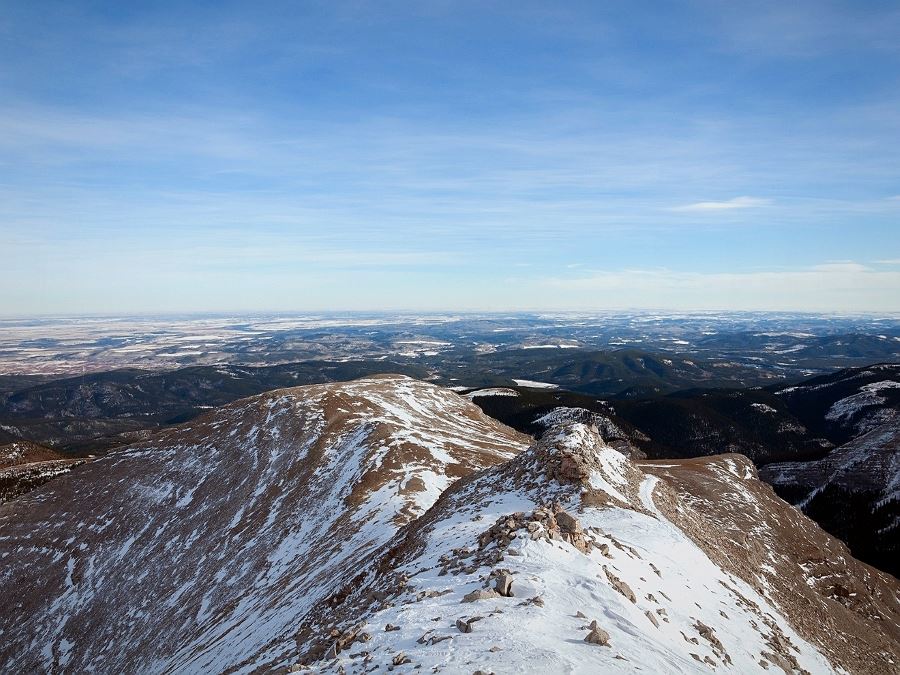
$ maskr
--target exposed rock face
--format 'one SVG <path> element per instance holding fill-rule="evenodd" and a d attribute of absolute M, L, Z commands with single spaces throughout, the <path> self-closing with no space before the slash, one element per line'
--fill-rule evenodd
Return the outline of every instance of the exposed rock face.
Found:
<path fill-rule="evenodd" d="M 557 407 L 534 420 L 535 424 L 547 429 L 567 424 L 578 423 L 596 428 L 606 444 L 632 459 L 646 459 L 646 454 L 635 445 L 635 441 L 650 441 L 648 437 L 636 428 L 627 432 L 614 422 L 610 416 L 578 407 Z"/>
<path fill-rule="evenodd" d="M 233 403 L 200 419 L 86 465 L 71 474 L 0 507 L 0 587 L 17 589 L 0 595 L 0 670 L 5 672 L 84 671 L 219 671 L 251 663 L 267 669 L 285 661 L 297 648 L 295 636 L 306 613 L 345 586 L 361 588 L 353 579 L 403 524 L 421 515 L 459 477 L 508 459 L 526 447 L 527 438 L 499 424 L 453 392 L 397 375 L 346 383 L 281 390 Z M 362 632 L 334 640 L 339 645 L 358 643 Z"/>
<path fill-rule="evenodd" d="M 595 428 L 574 422 L 552 429 L 528 450 L 523 437 L 485 417 L 467 401 L 446 390 L 396 376 L 284 390 L 229 405 L 189 425 L 95 462 L 0 509 L 0 583 L 19 592 L 0 596 L 0 671 L 242 672 L 311 670 L 356 673 L 394 669 L 455 672 L 708 672 L 712 669 L 741 673 L 783 668 L 788 672 L 890 673 L 900 661 L 899 583 L 850 558 L 845 548 L 773 494 L 742 456 L 635 463 L 607 445 Z"/>

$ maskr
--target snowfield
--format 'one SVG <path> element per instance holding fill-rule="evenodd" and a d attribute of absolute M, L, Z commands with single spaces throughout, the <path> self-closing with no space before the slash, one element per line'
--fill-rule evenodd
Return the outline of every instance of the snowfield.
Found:
<path fill-rule="evenodd" d="M 545 389 L 555 389 L 560 386 L 552 383 L 535 381 L 523 379 L 513 379 L 513 381 L 516 385 L 528 388 Z"/>

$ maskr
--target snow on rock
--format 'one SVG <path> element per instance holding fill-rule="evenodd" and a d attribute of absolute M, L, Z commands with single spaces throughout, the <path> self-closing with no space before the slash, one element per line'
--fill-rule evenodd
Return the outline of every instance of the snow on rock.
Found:
<path fill-rule="evenodd" d="M 632 428 L 628 433 L 620 427 L 610 416 L 583 408 L 577 407 L 557 407 L 535 419 L 534 423 L 546 428 L 576 422 L 596 427 L 605 442 L 632 459 L 641 459 L 646 456 L 632 441 L 650 441 L 650 438 L 640 431 Z"/>
<path fill-rule="evenodd" d="M 709 672 L 713 669 L 743 674 L 768 669 L 790 673 L 889 672 L 900 660 L 898 582 L 850 559 L 845 548 L 772 494 L 758 479 L 749 461 L 736 455 L 668 463 L 634 463 L 606 446 L 595 430 L 579 423 L 549 430 L 536 446 L 510 461 L 461 481 L 448 490 L 431 510 L 400 533 L 384 556 L 359 572 L 359 582 L 328 599 L 303 627 L 297 662 L 317 672 L 363 673 L 399 665 L 424 672 L 485 673 Z M 851 578 L 859 590 L 850 609 L 829 599 L 827 582 Z"/>
<path fill-rule="evenodd" d="M 518 454 L 528 439 L 488 418 L 475 406 L 450 391 L 400 376 L 382 376 L 351 382 L 275 391 L 231 404 L 181 427 L 158 434 L 149 441 L 111 454 L 0 508 L 0 587 L 17 589 L 0 595 L 0 670 L 7 672 L 215 672 L 270 667 L 296 648 L 295 635 L 303 616 L 348 579 L 391 539 L 399 527 L 425 512 L 448 486 L 460 477 Z"/>

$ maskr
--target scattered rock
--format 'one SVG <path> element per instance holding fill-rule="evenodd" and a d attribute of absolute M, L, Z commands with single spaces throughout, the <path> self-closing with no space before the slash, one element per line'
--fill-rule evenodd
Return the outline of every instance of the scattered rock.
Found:
<path fill-rule="evenodd" d="M 712 647 L 720 652 L 725 652 L 724 647 L 718 638 L 714 635 L 714 629 L 708 626 L 701 621 L 697 620 L 694 627 L 702 637 L 710 643 Z"/>
<path fill-rule="evenodd" d="M 463 633 L 472 633 L 472 624 L 485 618 L 481 616 L 476 616 L 466 619 L 458 618 L 455 624 L 458 630 Z"/>
<path fill-rule="evenodd" d="M 504 597 L 492 589 L 478 589 L 465 595 L 461 602 L 465 603 L 472 602 L 479 600 L 498 598 L 499 597 Z"/>
<path fill-rule="evenodd" d="M 576 619 L 577 618 L 587 618 L 587 617 L 583 612 L 579 611 L 575 614 Z"/>
<path fill-rule="evenodd" d="M 388 623 L 384 628 L 385 633 L 386 632 L 391 632 L 400 630 L 400 626 L 396 626 L 390 623 Z"/>
<path fill-rule="evenodd" d="M 393 657 L 392 662 L 394 666 L 402 665 L 411 662 L 411 659 L 402 652 L 399 652 Z"/>
<path fill-rule="evenodd" d="M 656 628 L 659 628 L 659 624 L 656 618 L 652 612 L 648 610 L 648 611 L 644 612 L 647 617 Z"/>
<path fill-rule="evenodd" d="M 594 621 L 591 626 L 591 630 L 583 640 L 588 643 L 605 646 L 609 646 L 609 634 L 604 630 L 600 628 L 596 625 L 596 621 Z"/>
<path fill-rule="evenodd" d="M 636 603 L 636 597 L 630 586 L 612 573 L 604 566 L 603 569 L 612 587 L 617 591 L 628 599 L 633 603 Z"/>

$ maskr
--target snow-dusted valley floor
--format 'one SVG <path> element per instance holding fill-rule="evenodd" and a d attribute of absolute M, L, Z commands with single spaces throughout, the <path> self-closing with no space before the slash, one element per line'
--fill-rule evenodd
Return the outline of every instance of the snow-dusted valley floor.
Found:
<path fill-rule="evenodd" d="M 466 399 L 448 390 L 396 375 L 282 390 L 236 402 L 181 427 L 93 462 L 0 508 L 0 583 L 15 592 L 0 594 L 0 669 L 4 672 L 267 672 L 271 671 L 503 673 L 622 672 L 897 672 L 900 661 L 900 587 L 896 580 L 850 558 L 848 550 L 760 483 L 750 462 L 738 455 L 667 462 L 634 462 L 606 445 L 595 428 L 569 421 L 551 428 L 538 444 L 489 418 Z"/>

